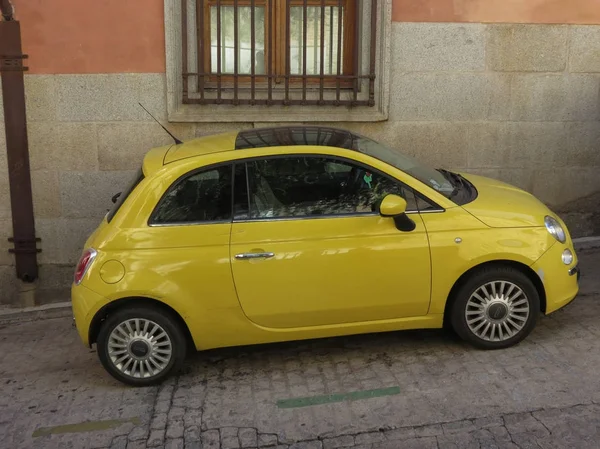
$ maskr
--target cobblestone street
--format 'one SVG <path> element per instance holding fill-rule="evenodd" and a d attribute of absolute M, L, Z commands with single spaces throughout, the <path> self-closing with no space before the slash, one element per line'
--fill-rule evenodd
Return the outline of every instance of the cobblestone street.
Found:
<path fill-rule="evenodd" d="M 404 332 L 211 351 L 190 357 L 184 373 L 159 387 L 136 389 L 123 386 L 103 371 L 94 351 L 81 345 L 68 317 L 2 326 L 0 330 L 0 446 L 8 448 L 238 448 L 272 447 L 313 449 L 346 447 L 369 448 L 598 448 L 600 439 L 600 275 L 600 253 L 581 253 L 581 265 L 583 271 L 581 296 L 566 308 L 541 320 L 532 335 L 519 346 L 503 351 L 478 351 L 441 331 Z"/>

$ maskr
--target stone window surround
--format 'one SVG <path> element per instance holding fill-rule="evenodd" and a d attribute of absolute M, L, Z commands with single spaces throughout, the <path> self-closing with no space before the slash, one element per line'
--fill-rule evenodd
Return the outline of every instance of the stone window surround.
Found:
<path fill-rule="evenodd" d="M 247 106 L 183 104 L 181 92 L 183 88 L 181 38 L 181 0 L 164 0 L 165 25 L 167 117 L 169 122 L 247 122 L 249 117 L 260 117 L 260 122 L 309 122 L 320 121 L 373 122 L 387 120 L 388 116 L 390 94 L 391 32 L 392 0 L 378 0 L 377 43 L 375 90 L 375 107 L 319 106 Z M 369 48 L 364 42 L 361 48 Z"/>

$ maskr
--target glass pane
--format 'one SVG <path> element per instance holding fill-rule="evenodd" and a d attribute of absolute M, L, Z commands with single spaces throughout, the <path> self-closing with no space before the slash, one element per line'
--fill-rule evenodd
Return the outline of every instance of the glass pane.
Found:
<path fill-rule="evenodd" d="M 162 199 L 153 217 L 153 223 L 192 223 L 227 220 L 231 219 L 231 195 L 232 167 L 228 165 L 192 175 L 173 186 Z"/>
<path fill-rule="evenodd" d="M 255 62 L 255 74 L 265 75 L 265 7 L 255 6 L 255 50 L 253 56 L 251 45 L 251 6 L 238 6 L 238 40 L 237 44 L 238 60 L 238 74 L 251 74 L 251 66 L 253 58 Z M 221 73 L 234 74 L 234 57 L 236 49 L 234 23 L 234 8 L 230 6 L 221 6 L 221 46 L 218 45 L 217 30 L 218 11 L 216 6 L 211 6 L 211 72 L 219 73 L 217 59 L 218 51 L 221 56 Z"/>
<path fill-rule="evenodd" d="M 321 7 L 307 7 L 306 57 L 306 74 L 311 75 L 320 75 L 321 47 L 324 46 L 324 75 L 331 75 L 338 74 L 338 52 L 343 65 L 343 7 L 341 12 L 342 16 L 341 31 L 339 26 L 340 10 L 337 6 L 327 6 L 324 11 L 324 39 L 321 43 Z M 303 51 L 304 45 L 303 26 L 304 20 L 303 7 L 290 7 L 290 63 L 291 75 L 303 74 Z M 338 48 L 338 43 L 340 31 L 342 36 L 341 48 Z M 342 73 L 342 67 L 340 67 L 340 73 Z"/>
<path fill-rule="evenodd" d="M 403 196 L 407 200 L 408 210 L 416 210 L 416 203 L 413 193 L 399 182 L 381 174 L 371 172 L 365 168 L 337 160 L 317 157 L 287 157 L 249 162 L 250 210 L 250 218 L 281 218 L 373 213 L 377 213 L 380 202 L 386 195 L 391 193 Z"/>

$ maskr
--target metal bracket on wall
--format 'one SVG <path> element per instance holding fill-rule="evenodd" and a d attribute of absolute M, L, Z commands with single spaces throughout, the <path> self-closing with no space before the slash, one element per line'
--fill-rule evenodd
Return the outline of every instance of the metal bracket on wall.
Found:
<path fill-rule="evenodd" d="M 7 252 L 14 254 L 24 254 L 39 253 L 43 250 L 37 247 L 36 242 L 41 242 L 41 238 L 29 239 L 16 239 L 11 237 L 7 239 L 9 242 L 14 244 L 14 248 L 9 248 Z"/>
<path fill-rule="evenodd" d="M 25 54 L 21 55 L 0 55 L 0 72 L 19 71 L 28 71 L 29 68 L 23 65 L 23 60 L 28 58 L 28 55 Z"/>

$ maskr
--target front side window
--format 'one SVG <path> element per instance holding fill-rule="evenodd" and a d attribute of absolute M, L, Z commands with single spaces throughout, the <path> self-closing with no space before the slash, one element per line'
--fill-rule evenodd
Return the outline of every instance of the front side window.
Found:
<path fill-rule="evenodd" d="M 380 201 L 388 194 L 398 194 L 407 200 L 407 210 L 414 212 L 417 208 L 413 191 L 398 181 L 368 168 L 335 158 L 307 156 L 291 156 L 253 161 L 248 163 L 249 207 L 249 217 L 255 219 L 276 218 L 311 217 L 339 215 L 370 214 L 377 213 Z"/>
<path fill-rule="evenodd" d="M 151 219 L 151 224 L 179 224 L 224 221 L 232 219 L 232 165 L 225 165 L 218 167 L 196 172 L 176 182 L 167 192 L 158 205 Z"/>

